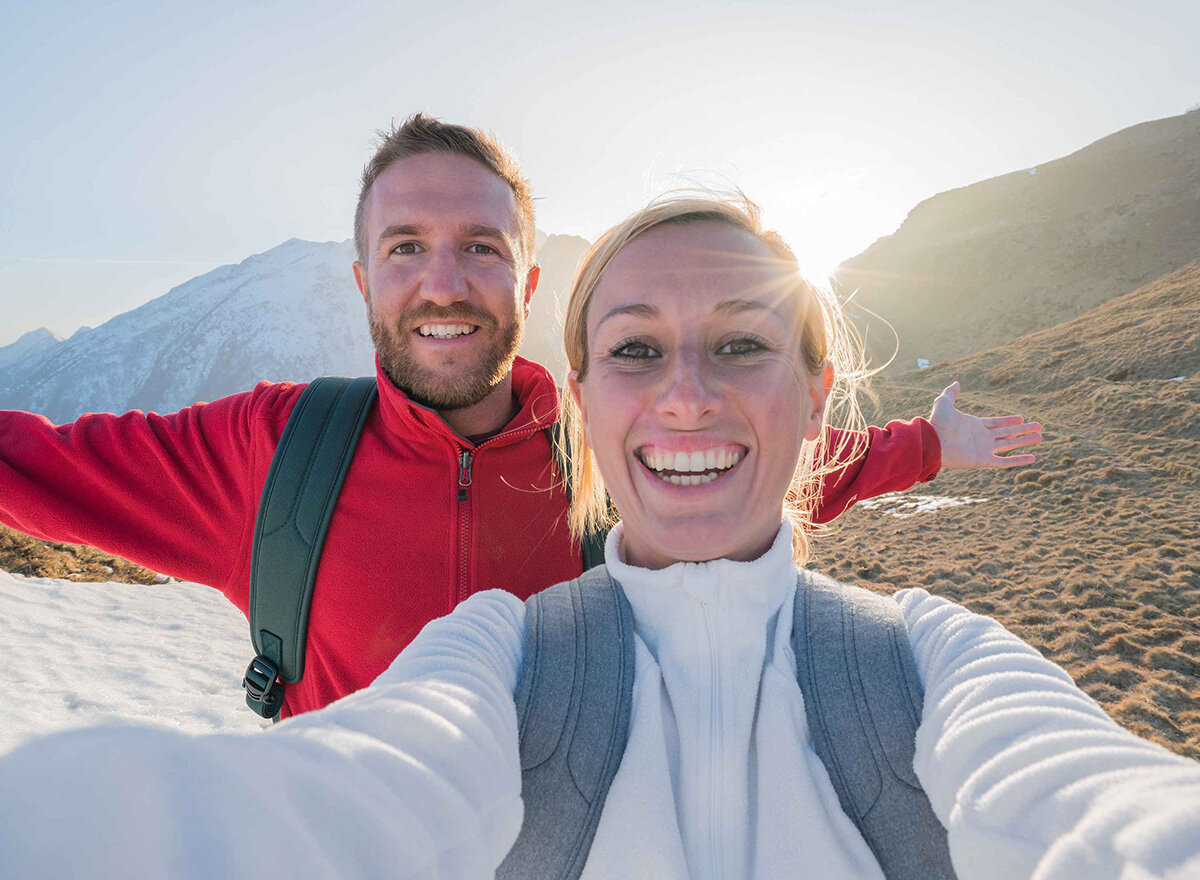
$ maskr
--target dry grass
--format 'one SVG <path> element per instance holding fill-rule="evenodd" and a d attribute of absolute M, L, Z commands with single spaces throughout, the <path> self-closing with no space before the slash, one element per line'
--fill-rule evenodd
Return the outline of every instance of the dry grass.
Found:
<path fill-rule="evenodd" d="M 157 574 L 128 561 L 88 546 L 43 542 L 0 525 L 0 569 L 31 577 L 42 577 L 91 582 L 115 581 L 128 583 L 151 584 L 161 579 Z"/>
<path fill-rule="evenodd" d="M 989 501 L 902 519 L 864 510 L 849 511 L 817 544 L 816 569 L 884 591 L 919 586 L 996 618 L 1061 666 L 1122 725 L 1183 755 L 1200 759 L 1200 331 L 1200 264 L 1195 264 L 1073 323 L 937 369 L 880 382 L 881 419 L 920 412 L 954 375 L 968 376 L 959 405 L 982 412 L 1016 412 L 1045 424 L 1045 438 L 1034 466 L 1008 471 L 947 472 L 914 492 L 985 498 Z M 1171 351 L 1172 373 L 1191 363 L 1187 379 L 1137 378 L 1150 372 L 1147 346 Z M 1070 341 L 1077 345 L 1054 374 L 1038 369 L 1038 358 Z M 1179 320 L 1168 325 L 1156 321 L 1165 305 L 1155 292 L 1175 297 Z M 1010 384 L 982 388 L 972 382 L 989 371 L 1015 377 Z M 1125 379 L 1108 382 L 1114 363 L 1132 365 Z M 1130 320 L 1141 306 L 1148 310 L 1143 321 Z"/>

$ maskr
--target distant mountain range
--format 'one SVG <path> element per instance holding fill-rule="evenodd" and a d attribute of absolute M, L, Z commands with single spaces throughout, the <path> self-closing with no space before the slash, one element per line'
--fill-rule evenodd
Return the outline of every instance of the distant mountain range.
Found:
<path fill-rule="evenodd" d="M 1200 111 L 1137 125 L 1104 138 L 1064 158 L 940 194 L 917 204 L 897 231 L 839 267 L 837 279 L 843 292 L 857 290 L 854 302 L 891 323 L 899 336 L 899 368 L 912 369 L 918 356 L 937 362 L 982 350 L 1059 323 L 1200 258 Z M 868 328 L 875 356 L 892 350 L 896 337 L 877 319 Z"/>
<path fill-rule="evenodd" d="M 856 291 L 852 311 L 863 324 L 877 361 L 891 352 L 899 335 L 898 369 L 912 369 L 919 357 L 937 363 L 992 348 L 1021 336 L 1060 324 L 1200 258 L 1200 111 L 1121 130 L 1066 157 L 935 196 L 917 205 L 898 229 L 840 267 L 836 278 L 842 292 Z M 139 308 L 61 341 L 42 328 L 0 349 L 0 408 L 35 410 L 61 423 L 88 411 L 156 410 L 162 412 L 252 387 L 258 380 L 307 380 L 321 374 L 365 374 L 374 369 L 363 304 L 351 278 L 352 243 L 292 241 L 189 281 Z M 564 378 L 560 317 L 573 273 L 588 244 L 583 238 L 537 233 L 542 280 L 533 300 L 522 353 Z"/>
<path fill-rule="evenodd" d="M 314 242 L 292 239 L 270 250 L 199 276 L 134 310 L 60 341 L 43 327 L 0 349 L 0 408 L 38 411 L 56 422 L 70 421 L 87 411 L 173 411 L 199 400 L 208 400 L 250 388 L 262 380 L 307 380 L 323 374 L 373 374 L 373 350 L 366 323 L 365 308 L 350 273 L 354 255 L 352 242 Z M 544 235 L 538 257 L 544 269 L 522 352 L 561 373 L 560 341 L 556 335 L 557 295 L 567 291 L 578 257 L 588 245 L 581 237 Z"/>

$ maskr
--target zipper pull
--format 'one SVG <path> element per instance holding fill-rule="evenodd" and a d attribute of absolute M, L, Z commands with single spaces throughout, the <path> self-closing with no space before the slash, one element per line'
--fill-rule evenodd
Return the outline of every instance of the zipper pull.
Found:
<path fill-rule="evenodd" d="M 470 451 L 466 450 L 462 450 L 460 454 L 460 468 L 458 482 L 459 487 L 457 495 L 458 502 L 467 500 L 467 489 L 471 484 L 471 473 L 472 457 Z"/>

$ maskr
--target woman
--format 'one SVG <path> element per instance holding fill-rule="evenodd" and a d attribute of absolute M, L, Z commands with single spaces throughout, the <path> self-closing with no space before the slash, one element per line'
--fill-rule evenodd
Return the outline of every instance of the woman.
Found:
<path fill-rule="evenodd" d="M 828 771 L 813 748 L 790 639 L 814 455 L 842 351 L 835 307 L 800 280 L 785 244 L 762 229 L 752 206 L 717 198 L 671 198 L 609 231 L 585 258 L 572 293 L 566 329 L 572 392 L 578 406 L 573 522 L 577 530 L 606 515 L 605 488 L 622 516 L 606 546 L 606 566 L 633 608 L 635 664 L 628 738 L 583 867 L 583 877 L 883 877 L 872 850 L 841 807 Z M 185 737 L 158 731 L 120 729 L 63 734 L 29 745 L 0 762 L 0 876 L 239 877 L 270 871 L 293 877 L 486 877 L 497 871 L 522 827 L 522 775 L 514 697 L 525 651 L 526 607 L 508 592 L 481 592 L 426 628 L 370 689 L 254 737 Z M 913 765 L 949 843 L 958 878 L 1200 877 L 1200 768 L 1120 729 L 1055 666 L 994 623 L 917 589 L 896 596 L 925 694 Z"/>

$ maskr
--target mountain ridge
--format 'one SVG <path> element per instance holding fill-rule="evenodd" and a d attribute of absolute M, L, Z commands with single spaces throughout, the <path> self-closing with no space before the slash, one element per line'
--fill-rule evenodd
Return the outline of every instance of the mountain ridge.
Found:
<path fill-rule="evenodd" d="M 841 265 L 835 276 L 840 289 L 856 291 L 856 303 L 880 317 L 867 323 L 877 362 L 897 341 L 879 318 L 893 325 L 899 337 L 900 369 L 920 356 L 935 361 L 952 359 L 1061 322 L 1200 258 L 1200 112 L 1146 122 L 1115 132 L 1063 157 L 940 193 L 915 205 L 899 228 Z"/>

